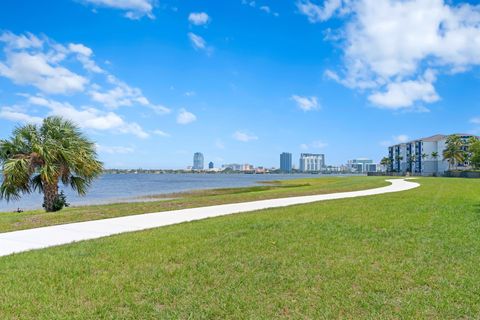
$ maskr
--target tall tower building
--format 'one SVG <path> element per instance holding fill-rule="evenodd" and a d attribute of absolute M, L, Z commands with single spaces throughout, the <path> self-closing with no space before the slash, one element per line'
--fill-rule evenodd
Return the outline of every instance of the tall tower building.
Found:
<path fill-rule="evenodd" d="M 292 155 L 291 153 L 283 152 L 284 153 L 280 154 L 280 170 L 283 172 L 290 173 L 292 170 Z"/>
<path fill-rule="evenodd" d="M 193 161 L 193 170 L 203 170 L 204 168 L 204 157 L 202 153 L 198 152 L 194 154 Z"/>

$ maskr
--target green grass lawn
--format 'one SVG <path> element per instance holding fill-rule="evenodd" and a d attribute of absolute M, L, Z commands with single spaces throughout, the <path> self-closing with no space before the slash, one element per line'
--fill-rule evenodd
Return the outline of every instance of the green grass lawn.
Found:
<path fill-rule="evenodd" d="M 333 319 L 480 319 L 480 180 L 431 178 L 422 178 L 420 188 L 404 192 L 352 199 L 337 200 L 233 215 L 105 238 L 0 258 L 0 319 Z"/>
<path fill-rule="evenodd" d="M 138 214 L 221 204 L 294 196 L 360 190 L 388 185 L 383 177 L 327 177 L 325 178 L 300 179 L 294 180 L 270 182 L 264 185 L 246 188 L 233 188 L 195 191 L 186 193 L 162 195 L 150 198 L 155 201 L 128 203 L 122 203 L 107 205 L 97 205 L 67 208 L 59 212 L 47 213 L 42 210 L 30 211 L 19 213 L 0 213 L 0 232 L 4 232 L 59 224 L 108 218 Z"/>

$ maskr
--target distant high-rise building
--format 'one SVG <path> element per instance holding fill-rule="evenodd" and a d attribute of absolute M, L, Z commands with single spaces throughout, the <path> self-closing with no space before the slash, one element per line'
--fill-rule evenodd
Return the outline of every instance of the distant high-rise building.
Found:
<path fill-rule="evenodd" d="M 280 169 L 282 172 L 286 172 L 290 173 L 292 170 L 292 155 L 291 153 L 283 152 L 284 153 L 280 154 Z"/>
<path fill-rule="evenodd" d="M 202 153 L 198 152 L 194 154 L 193 163 L 193 170 L 203 170 L 204 168 L 204 157 Z"/>
<path fill-rule="evenodd" d="M 320 172 L 325 166 L 325 155 L 323 154 L 318 154 L 302 153 L 300 157 L 299 169 L 303 172 Z"/>
<path fill-rule="evenodd" d="M 214 163 L 213 162 L 209 162 L 208 167 L 210 169 L 214 169 Z"/>

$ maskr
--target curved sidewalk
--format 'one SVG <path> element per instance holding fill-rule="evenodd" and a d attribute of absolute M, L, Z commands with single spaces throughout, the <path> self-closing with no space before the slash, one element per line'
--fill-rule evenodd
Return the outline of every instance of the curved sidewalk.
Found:
<path fill-rule="evenodd" d="M 2 233 L 0 233 L 0 257 L 15 253 L 71 243 L 78 241 L 94 239 L 126 232 L 137 231 L 191 221 L 237 213 L 309 203 L 328 200 L 350 198 L 382 194 L 408 190 L 418 187 L 418 183 L 401 179 L 386 180 L 392 184 L 390 186 L 367 190 L 307 196 L 303 196 L 221 205 L 144 214 L 75 223 Z"/>

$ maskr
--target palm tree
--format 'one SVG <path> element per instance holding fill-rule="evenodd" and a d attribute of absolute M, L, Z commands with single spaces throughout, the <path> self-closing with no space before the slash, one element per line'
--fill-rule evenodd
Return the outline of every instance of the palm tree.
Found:
<path fill-rule="evenodd" d="M 464 144 L 459 136 L 455 135 L 452 135 L 447 138 L 445 151 L 444 149 L 443 154 L 443 158 L 448 161 L 449 165 L 449 170 L 451 170 L 452 166 L 461 162 L 464 162 L 466 157 L 466 153 L 463 148 Z"/>
<path fill-rule="evenodd" d="M 407 160 L 408 160 L 409 168 L 409 172 L 412 172 L 413 170 L 413 163 L 415 163 L 417 159 L 417 157 L 414 153 L 413 155 L 410 155 Z"/>
<path fill-rule="evenodd" d="M 58 192 L 58 185 L 60 180 L 64 185 L 68 185 L 80 195 L 84 196 L 93 179 L 103 172 L 103 164 L 97 160 L 95 145 L 84 136 L 76 125 L 59 117 L 47 117 L 40 126 L 30 124 L 18 127 L 13 131 L 12 137 L 8 140 L 0 140 L 0 164 L 3 169 L 3 182 L 0 187 L 0 199 L 13 200 L 18 199 L 24 194 L 28 194 L 34 191 L 38 191 L 44 195 L 44 207 L 47 212 L 57 211 L 63 207 L 65 198 L 63 194 Z"/>
<path fill-rule="evenodd" d="M 396 154 L 395 159 L 397 163 L 397 168 L 400 173 L 401 170 L 401 161 L 403 160 L 403 156 L 399 155 L 397 155 Z"/>
<path fill-rule="evenodd" d="M 431 157 L 434 161 L 434 169 L 436 173 L 438 170 L 438 161 L 437 161 L 439 157 L 439 153 L 435 151 L 431 153 Z"/>
<path fill-rule="evenodd" d="M 387 172 L 390 171 L 391 163 L 392 165 L 392 160 L 388 157 L 384 157 L 380 162 L 381 165 L 387 168 Z"/>

